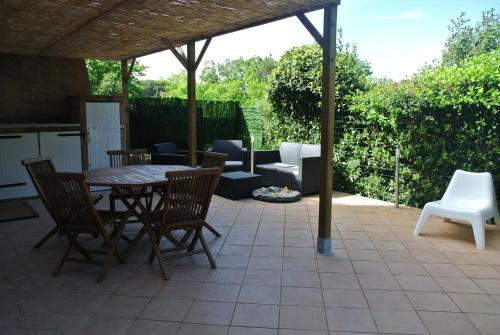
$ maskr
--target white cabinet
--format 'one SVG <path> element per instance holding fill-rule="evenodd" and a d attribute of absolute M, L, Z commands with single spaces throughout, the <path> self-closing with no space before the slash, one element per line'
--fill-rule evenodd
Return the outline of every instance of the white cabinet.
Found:
<path fill-rule="evenodd" d="M 0 134 L 0 200 L 13 198 L 35 196 L 36 192 L 25 169 L 21 164 L 21 160 L 39 156 L 39 150 L 38 133 L 16 133 L 12 134 Z"/>
<path fill-rule="evenodd" d="M 70 131 L 63 131 L 59 132 L 39 132 L 40 154 L 42 156 L 50 156 L 57 171 L 72 172 L 82 172 L 81 149 L 81 137 L 80 132 Z"/>
<path fill-rule="evenodd" d="M 49 132 L 37 132 L 5 134 L 0 134 L 0 200 L 24 197 L 38 196 L 37 193 L 25 168 L 20 162 L 24 159 L 32 158 L 40 156 L 50 156 L 56 170 L 67 172 L 82 172 L 81 147 L 81 137 L 79 131 L 51 131 Z"/>

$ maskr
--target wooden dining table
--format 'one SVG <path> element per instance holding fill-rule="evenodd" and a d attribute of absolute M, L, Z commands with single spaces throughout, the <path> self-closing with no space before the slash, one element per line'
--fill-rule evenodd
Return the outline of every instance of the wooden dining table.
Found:
<path fill-rule="evenodd" d="M 193 167 L 178 165 L 129 165 L 131 166 L 114 167 L 93 169 L 85 172 L 87 185 L 92 186 L 109 187 L 117 189 L 121 200 L 126 207 L 143 225 L 143 226 L 137 234 L 131 241 L 129 245 L 122 255 L 126 258 L 137 245 L 146 233 L 157 255 L 160 267 L 165 278 L 167 278 L 166 270 L 163 262 L 160 258 L 160 253 L 157 245 L 155 241 L 148 215 L 152 208 L 150 208 L 141 201 L 145 194 L 155 188 L 159 188 L 167 182 L 167 172 L 190 170 L 194 169 Z M 172 237 L 168 239 L 174 244 L 178 246 L 180 242 Z"/>

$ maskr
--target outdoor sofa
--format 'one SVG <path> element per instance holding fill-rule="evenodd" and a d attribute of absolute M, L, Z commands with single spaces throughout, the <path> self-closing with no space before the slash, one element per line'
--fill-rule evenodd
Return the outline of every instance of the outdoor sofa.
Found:
<path fill-rule="evenodd" d="M 299 191 L 303 194 L 311 194 L 319 192 L 320 158 L 320 145 L 303 144 L 299 143 L 283 142 L 280 146 L 279 150 L 265 150 L 255 151 L 254 155 L 255 173 L 263 176 L 262 182 L 264 186 L 269 186 L 288 187 L 289 189 Z"/>
<path fill-rule="evenodd" d="M 213 146 L 209 151 L 220 153 L 227 154 L 229 158 L 225 163 L 225 166 L 223 172 L 229 172 L 240 171 L 244 170 L 244 154 L 247 149 L 242 147 L 242 140 L 214 140 Z"/>

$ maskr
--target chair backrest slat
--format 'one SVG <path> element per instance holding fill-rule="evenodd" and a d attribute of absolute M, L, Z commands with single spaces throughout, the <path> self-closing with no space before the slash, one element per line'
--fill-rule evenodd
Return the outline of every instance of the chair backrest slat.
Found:
<path fill-rule="evenodd" d="M 177 223 L 198 221 L 202 223 L 205 221 L 210 203 L 220 171 L 218 168 L 201 168 L 203 169 L 170 172 L 166 175 L 168 180 L 164 197 L 164 203 L 162 219 L 162 225 L 166 225 L 170 223 Z"/>
<path fill-rule="evenodd" d="M 146 149 L 127 149 L 123 150 L 110 150 L 106 152 L 109 157 L 110 165 L 112 167 L 118 167 L 132 165 L 142 165 L 147 163 L 147 155 L 148 153 Z"/>
<path fill-rule="evenodd" d="M 38 175 L 39 173 L 50 172 L 56 172 L 55 168 L 49 156 L 43 156 L 35 158 L 22 160 L 21 162 L 25 167 L 36 190 L 45 206 L 47 207 L 45 194 L 44 193 L 40 186 Z"/>
<path fill-rule="evenodd" d="M 215 167 L 221 169 L 221 171 L 224 169 L 225 163 L 228 159 L 228 155 L 227 154 L 212 152 L 205 152 L 202 164 L 202 168 L 213 168 Z"/>
<path fill-rule="evenodd" d="M 93 203 L 87 186 L 85 182 L 85 176 L 81 173 L 72 173 L 44 172 L 38 174 L 40 186 L 46 196 L 47 204 L 54 219 L 59 227 L 66 231 L 81 231 L 85 229 L 99 231 L 107 241 L 108 237 Z"/>

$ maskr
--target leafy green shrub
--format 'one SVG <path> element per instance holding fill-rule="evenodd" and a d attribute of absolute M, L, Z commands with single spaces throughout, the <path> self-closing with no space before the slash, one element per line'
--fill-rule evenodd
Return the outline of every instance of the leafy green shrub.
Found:
<path fill-rule="evenodd" d="M 263 145 L 267 148 L 275 148 L 283 141 L 293 141 L 319 143 L 319 126 L 321 107 L 322 51 L 319 45 L 313 44 L 293 48 L 285 53 L 281 58 L 277 66 L 273 71 L 270 78 L 268 92 L 269 108 L 264 110 L 265 119 Z M 336 119 L 341 120 L 346 116 L 352 95 L 367 88 L 370 71 L 368 64 L 358 58 L 356 50 L 349 45 L 344 45 L 339 43 L 336 69 L 337 73 L 336 87 L 337 91 L 337 102 Z"/>
<path fill-rule="evenodd" d="M 335 166 L 344 173 L 340 180 L 346 181 L 341 187 L 349 191 L 387 200 L 393 200 L 393 181 L 377 180 L 374 176 L 380 168 L 394 171 L 394 148 L 400 146 L 403 159 L 401 174 L 401 199 L 403 203 L 420 207 L 426 202 L 441 197 L 455 169 L 474 171 L 488 171 L 493 174 L 498 188 L 500 177 L 500 144 L 498 128 L 500 124 L 500 71 L 499 62 L 500 54 L 498 50 L 466 60 L 461 68 L 456 66 L 429 68 L 404 82 L 380 84 L 353 98 L 348 118 L 349 124 L 335 149 Z"/>

